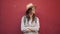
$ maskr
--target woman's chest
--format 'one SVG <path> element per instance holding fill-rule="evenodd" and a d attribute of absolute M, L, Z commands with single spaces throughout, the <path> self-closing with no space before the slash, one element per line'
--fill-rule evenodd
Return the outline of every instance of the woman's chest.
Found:
<path fill-rule="evenodd" d="M 32 20 L 28 20 L 30 21 L 26 21 L 25 26 L 29 26 L 32 27 L 36 25 L 35 21 L 32 22 Z"/>

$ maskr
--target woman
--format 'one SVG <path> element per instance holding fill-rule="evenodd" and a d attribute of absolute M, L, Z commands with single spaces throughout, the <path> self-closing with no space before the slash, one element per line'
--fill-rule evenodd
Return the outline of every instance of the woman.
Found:
<path fill-rule="evenodd" d="M 32 3 L 31 3 L 27 5 L 27 8 L 26 15 L 22 17 L 21 24 L 21 30 L 23 33 L 24 34 L 38 34 L 39 29 L 40 25 L 39 27 L 39 21 L 38 17 L 35 16 L 35 5 L 34 7 Z"/>

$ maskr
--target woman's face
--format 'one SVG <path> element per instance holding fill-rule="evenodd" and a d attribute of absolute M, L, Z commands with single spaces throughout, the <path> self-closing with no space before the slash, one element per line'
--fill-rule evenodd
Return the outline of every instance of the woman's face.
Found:
<path fill-rule="evenodd" d="M 32 8 L 32 13 L 35 14 L 35 7 Z"/>

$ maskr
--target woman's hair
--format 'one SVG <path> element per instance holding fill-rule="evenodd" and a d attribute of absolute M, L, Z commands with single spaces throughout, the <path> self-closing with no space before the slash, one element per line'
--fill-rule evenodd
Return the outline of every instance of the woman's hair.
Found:
<path fill-rule="evenodd" d="M 31 13 L 33 7 L 30 7 L 26 12 L 26 17 L 28 20 L 29 22 L 30 18 L 29 13 Z M 35 18 L 35 14 L 33 14 L 32 18 L 32 22 L 33 22 Z"/>

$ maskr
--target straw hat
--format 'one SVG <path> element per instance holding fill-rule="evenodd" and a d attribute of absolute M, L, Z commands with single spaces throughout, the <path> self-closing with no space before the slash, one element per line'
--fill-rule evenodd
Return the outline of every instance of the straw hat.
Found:
<path fill-rule="evenodd" d="M 30 3 L 26 5 L 26 9 L 30 9 L 28 8 L 35 6 L 31 3 Z"/>

